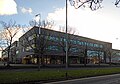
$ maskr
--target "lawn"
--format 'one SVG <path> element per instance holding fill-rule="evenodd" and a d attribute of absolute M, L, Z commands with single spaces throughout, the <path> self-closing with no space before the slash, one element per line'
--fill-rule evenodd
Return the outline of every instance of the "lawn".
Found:
<path fill-rule="evenodd" d="M 59 80 L 65 80 L 66 78 L 66 74 L 65 76 L 66 70 L 42 70 L 40 71 L 27 71 L 29 72 L 23 71 L 19 72 L 7 71 L 1 71 L 0 74 L 0 83 L 20 83 L 24 82 L 39 81 L 44 81 Z M 89 77 L 93 76 L 104 75 L 109 74 L 120 73 L 120 68 L 107 68 L 105 69 L 90 69 L 86 70 L 88 69 L 83 70 L 85 69 L 77 70 L 67 70 L 68 75 L 68 79 L 75 78 Z"/>

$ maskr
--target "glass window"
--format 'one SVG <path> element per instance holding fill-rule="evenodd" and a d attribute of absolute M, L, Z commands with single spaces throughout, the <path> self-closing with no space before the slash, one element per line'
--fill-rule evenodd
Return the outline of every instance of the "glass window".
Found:
<path fill-rule="evenodd" d="M 22 51 L 24 52 L 25 50 L 23 47 Z"/>
<path fill-rule="evenodd" d="M 79 44 L 81 42 L 77 40 L 77 44 Z"/>
<path fill-rule="evenodd" d="M 90 43 L 89 46 L 92 47 L 93 47 L 93 43 Z"/>
<path fill-rule="evenodd" d="M 77 44 L 77 41 L 75 40 L 70 40 L 72 44 Z"/>
<path fill-rule="evenodd" d="M 85 47 L 87 44 L 87 42 L 84 42 Z"/>
<path fill-rule="evenodd" d="M 28 51 L 32 49 L 29 45 L 27 48 L 26 46 L 26 51 Z"/>
<path fill-rule="evenodd" d="M 66 39 L 64 37 L 64 42 L 66 42 Z"/>
<path fill-rule="evenodd" d="M 53 50 L 58 51 L 59 50 L 58 46 L 49 46 L 45 49 L 49 50 Z"/>
<path fill-rule="evenodd" d="M 16 53 L 17 54 L 20 52 L 17 50 Z"/>
<path fill-rule="evenodd" d="M 33 34 L 33 38 L 36 38 L 37 35 L 35 34 Z"/>
<path fill-rule="evenodd" d="M 95 45 L 93 46 L 98 48 L 100 46 L 97 44 L 93 44 Z"/>
<path fill-rule="evenodd" d="M 104 56 L 104 52 L 100 51 L 94 51 L 88 50 L 87 53 L 88 56 L 98 56 L 99 53 L 100 56 Z"/>
<path fill-rule="evenodd" d="M 50 36 L 45 38 L 48 38 L 48 40 L 55 41 L 59 41 L 59 39 L 58 38 L 53 36 Z M 60 38 L 60 40 L 61 40 L 61 39 Z"/>
<path fill-rule="evenodd" d="M 30 45 L 33 47 L 31 48 L 35 48 L 35 44 Z"/>
<path fill-rule="evenodd" d="M 82 45 L 82 42 L 79 42 L 79 45 Z"/>
<path fill-rule="evenodd" d="M 100 45 L 100 48 L 103 48 L 103 45 Z"/>
<path fill-rule="evenodd" d="M 120 53 L 116 53 L 116 55 L 120 55 Z"/>
<path fill-rule="evenodd" d="M 33 39 L 33 35 L 31 36 L 29 36 L 28 39 L 29 41 Z"/>
<path fill-rule="evenodd" d="M 60 41 L 59 40 L 56 36 L 56 41 Z"/>
<path fill-rule="evenodd" d="M 70 51 L 74 52 L 78 52 L 78 49 L 76 48 L 70 48 Z"/>
<path fill-rule="evenodd" d="M 81 42 L 81 45 L 84 45 L 84 42 Z"/>

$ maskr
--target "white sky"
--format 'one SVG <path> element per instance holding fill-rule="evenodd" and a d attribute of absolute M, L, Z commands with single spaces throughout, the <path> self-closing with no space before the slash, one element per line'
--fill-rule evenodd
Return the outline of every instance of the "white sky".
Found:
<path fill-rule="evenodd" d="M 119 31 L 120 24 L 119 26 L 120 18 L 120 9 L 115 7 L 114 4 L 115 3 L 110 2 L 110 3 L 101 9 L 94 11 L 89 10 L 91 9 L 85 8 L 75 9 L 75 8 L 69 5 L 68 8 L 68 25 L 73 27 L 76 28 L 77 32 L 79 32 L 79 35 L 82 36 L 91 38 L 103 41 L 110 42 L 113 44 L 113 48 L 116 49 L 120 49 L 120 29 Z M 54 20 L 56 22 L 56 26 L 58 26 L 57 24 L 61 25 L 65 25 L 65 6 L 64 8 L 60 8 L 58 9 L 53 13 L 49 13 L 47 18 L 50 19 Z M 58 30 L 58 27 L 56 27 L 55 30 Z M 104 4 L 106 3 L 104 2 L 103 2 Z M 116 39 L 117 38 L 119 39 Z"/>

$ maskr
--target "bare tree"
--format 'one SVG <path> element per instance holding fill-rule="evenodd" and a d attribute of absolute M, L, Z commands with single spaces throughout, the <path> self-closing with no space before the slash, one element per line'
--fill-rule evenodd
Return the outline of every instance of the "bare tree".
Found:
<path fill-rule="evenodd" d="M 20 25 L 16 25 L 16 22 L 11 20 L 7 23 L 3 21 L 0 21 L 0 23 L 3 27 L 4 28 L 2 32 L 2 37 L 4 38 L 2 38 L 4 46 L 5 45 L 7 45 L 7 51 L 8 57 L 7 62 L 7 66 L 10 66 L 10 62 L 9 64 L 10 60 L 10 51 L 12 44 L 14 40 L 14 38 L 18 32 L 20 28 Z"/>
<path fill-rule="evenodd" d="M 52 29 L 52 28 L 54 25 L 54 21 L 43 20 L 41 24 L 42 29 L 43 28 Z"/>
<path fill-rule="evenodd" d="M 0 51 L 3 51 L 5 47 L 6 47 L 8 46 L 4 44 L 3 35 L 3 31 L 0 31 Z"/>
<path fill-rule="evenodd" d="M 120 7 L 120 0 L 116 0 L 115 2 L 115 6 L 118 7 Z"/>
<path fill-rule="evenodd" d="M 30 20 L 32 21 L 29 21 L 30 26 L 35 27 L 33 26 L 38 26 L 39 28 L 39 26 L 43 28 L 50 29 L 52 29 L 54 25 L 54 21 L 42 20 L 41 22 L 37 22 L 34 20 Z"/>
<path fill-rule="evenodd" d="M 88 49 L 87 46 L 82 46 L 81 48 L 83 49 L 79 51 L 81 57 L 82 55 L 83 58 L 83 62 L 85 67 L 87 63 L 87 53 Z"/>
<path fill-rule="evenodd" d="M 105 51 L 106 53 L 105 54 L 106 56 L 104 57 L 107 57 L 109 61 L 109 65 L 111 66 L 112 56 L 113 53 L 111 49 L 106 49 Z"/>
<path fill-rule="evenodd" d="M 41 62 L 41 66 L 44 66 L 44 60 L 43 56 L 46 52 L 46 48 L 48 45 L 48 39 L 50 35 L 49 32 L 48 33 L 46 29 L 52 29 L 52 28 L 54 24 L 54 22 L 51 22 L 43 20 L 44 21 L 40 22 L 40 26 L 39 23 L 35 22 L 35 20 L 32 21 L 30 21 L 30 25 L 33 26 L 33 29 L 29 28 L 23 28 L 24 33 L 26 33 L 26 35 L 25 34 L 23 40 L 20 41 L 23 41 L 24 39 L 24 43 L 22 42 L 20 42 L 21 46 L 25 48 L 28 47 L 32 50 L 34 54 L 37 58 L 38 70 L 40 70 L 40 60 Z M 30 34 L 27 34 L 28 32 L 25 31 L 25 29 L 29 29 L 27 30 L 31 29 L 30 32 Z M 41 32 L 39 35 L 39 27 Z M 30 41 L 29 37 L 32 38 Z M 29 52 L 28 50 L 27 52 Z M 41 57 L 41 61 L 40 59 Z"/>
<path fill-rule="evenodd" d="M 45 50 L 48 43 L 48 37 L 47 37 L 48 35 L 49 37 L 49 35 L 45 30 L 44 32 L 44 28 L 41 28 L 42 32 L 40 36 L 37 35 L 39 34 L 35 31 L 38 30 L 38 27 L 34 27 L 32 32 L 32 30 L 28 31 L 32 34 L 26 34 L 29 32 L 26 32 L 25 36 L 24 34 L 24 38 L 23 36 L 21 41 L 20 39 L 20 45 L 25 48 L 29 48 L 30 50 L 27 50 L 27 52 L 33 52 L 37 57 L 37 62 L 38 64 L 40 60 L 39 59 L 39 55 L 41 58 L 41 64 L 43 64 L 43 54 L 47 51 Z M 22 42 L 24 39 L 24 43 Z M 44 36 L 43 34 L 44 34 L 45 34 Z M 47 36 L 46 36 L 46 33 L 47 35 Z M 32 51 L 30 51 L 31 49 Z"/>
<path fill-rule="evenodd" d="M 64 27 L 60 27 L 59 30 L 60 31 L 62 32 L 59 32 L 57 37 L 58 39 L 57 45 L 60 46 L 60 47 L 64 54 L 65 56 L 66 50 L 66 39 L 65 35 L 64 31 L 65 33 L 65 28 Z M 72 43 L 74 42 L 72 42 L 74 38 L 76 38 L 72 35 L 74 35 L 76 31 L 75 32 L 74 28 L 70 27 L 68 27 L 68 32 L 67 30 L 68 36 L 68 40 L 67 45 L 68 43 L 68 48 L 67 49 L 68 55 L 72 54 L 72 51 L 75 51 L 71 49 L 73 48 L 73 44 Z"/>
<path fill-rule="evenodd" d="M 81 7 L 85 7 L 84 8 L 86 7 L 91 9 L 93 11 L 98 9 L 103 7 L 101 6 L 103 5 L 101 5 L 103 1 L 104 0 L 69 0 L 70 4 L 76 8 L 77 9 Z M 120 7 L 120 0 L 115 0 L 114 4 L 116 7 Z"/>
<path fill-rule="evenodd" d="M 77 9 L 81 7 L 87 7 L 91 9 L 93 11 L 98 9 L 102 7 L 101 4 L 103 0 L 69 0 L 70 4 L 76 8 Z"/>

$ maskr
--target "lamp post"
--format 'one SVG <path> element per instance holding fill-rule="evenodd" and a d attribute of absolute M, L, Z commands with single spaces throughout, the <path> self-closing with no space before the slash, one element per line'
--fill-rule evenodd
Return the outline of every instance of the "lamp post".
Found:
<path fill-rule="evenodd" d="M 41 31 L 40 29 L 41 25 L 40 17 L 41 19 L 41 14 L 38 14 L 34 16 L 37 17 L 39 16 L 38 20 L 39 18 L 39 25 L 38 23 L 39 29 L 39 34 L 41 34 L 40 30 Z"/>
<path fill-rule="evenodd" d="M 65 5 L 66 3 L 66 79 L 68 75 L 67 73 L 68 65 L 68 32 L 67 34 L 68 26 L 67 28 L 68 24 L 68 6 L 67 2 L 68 0 L 67 0 L 66 0 Z M 77 1 L 71 0 L 69 0 L 70 1 L 70 4 L 75 7 L 74 5 L 75 5 Z M 81 0 L 78 2 L 80 2 L 84 3 L 86 0 L 83 2 Z M 73 5 L 72 4 L 71 2 L 73 2 Z"/>
<path fill-rule="evenodd" d="M 67 13 L 68 11 L 67 0 L 66 1 L 66 79 L 67 77 L 68 73 L 67 75 L 68 63 L 68 39 L 67 26 L 68 25 L 67 18 Z"/>
<path fill-rule="evenodd" d="M 40 69 L 40 40 L 41 28 L 40 29 L 41 25 L 40 22 L 41 24 L 40 17 L 41 19 L 41 14 L 38 14 L 34 16 L 37 17 L 39 16 L 38 20 L 39 18 L 39 24 L 38 25 L 39 29 L 38 34 L 38 48 L 39 46 L 38 51 L 38 72 Z"/>

